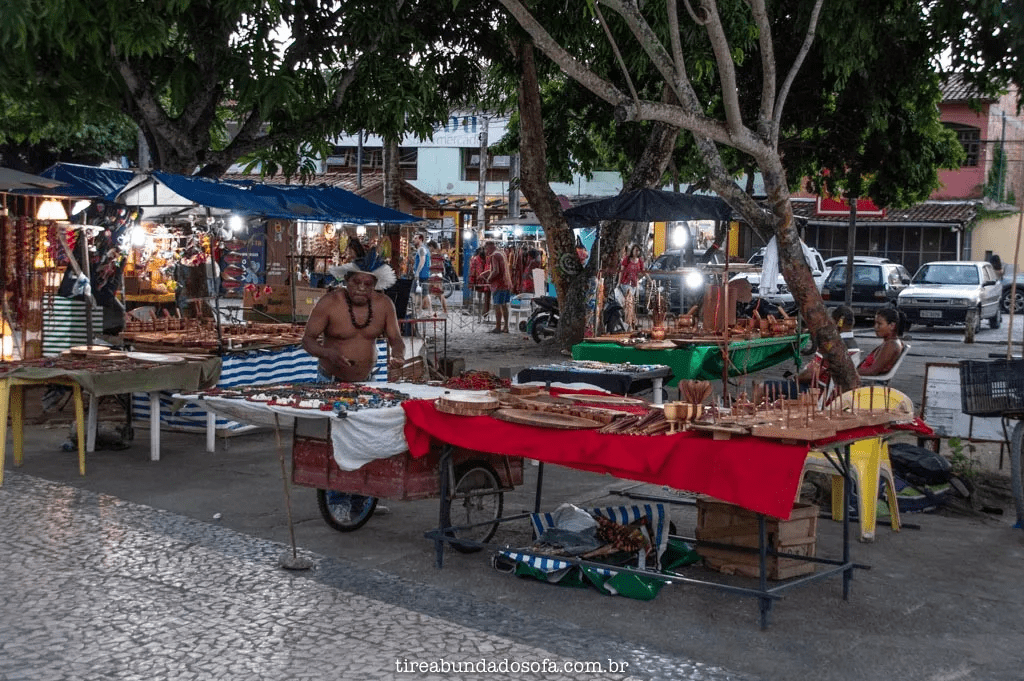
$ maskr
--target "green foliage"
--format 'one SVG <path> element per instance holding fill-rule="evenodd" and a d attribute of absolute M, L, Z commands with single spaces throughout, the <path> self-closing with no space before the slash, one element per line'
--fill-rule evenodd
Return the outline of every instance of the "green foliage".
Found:
<path fill-rule="evenodd" d="M 964 479 L 969 480 L 976 478 L 979 472 L 979 463 L 974 456 L 976 449 L 974 445 L 970 443 L 966 443 L 958 437 L 952 437 L 947 442 L 951 452 L 947 457 L 952 465 L 953 471 L 956 475 Z"/>
<path fill-rule="evenodd" d="M 391 137 L 409 131 L 427 136 L 452 103 L 470 97 L 480 82 L 482 54 L 494 44 L 479 38 L 493 29 L 493 11 L 473 2 L 452 10 L 449 0 L 344 0 L 339 3 L 312 3 L 287 0 L 168 0 L 142 4 L 129 0 L 15 0 L 0 7 L 0 45 L 6 52 L 0 67 L 0 92 L 40 110 L 64 107 L 69 99 L 98 113 L 125 114 L 137 122 L 149 141 L 156 167 L 184 173 L 205 165 L 207 174 L 219 174 L 238 159 L 261 160 L 293 173 L 310 166 L 309 154 L 321 156 L 329 150 L 329 141 L 342 132 L 363 129 Z"/>
<path fill-rule="evenodd" d="M 1003 202 L 1003 198 L 1007 166 L 1007 159 L 1002 144 L 994 146 L 993 164 L 988 173 L 984 192 L 985 196 L 999 202 Z"/>
<path fill-rule="evenodd" d="M 120 156 L 133 154 L 137 141 L 137 127 L 127 117 L 95 115 L 87 108 L 70 105 L 58 112 L 34 110 L 24 103 L 14 101 L 0 94 L 0 151 L 5 165 L 14 165 L 38 172 L 58 161 L 98 164 Z"/>

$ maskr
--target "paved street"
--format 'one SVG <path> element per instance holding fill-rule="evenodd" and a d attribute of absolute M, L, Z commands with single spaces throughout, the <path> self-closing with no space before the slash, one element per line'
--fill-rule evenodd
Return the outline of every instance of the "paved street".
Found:
<path fill-rule="evenodd" d="M 474 614 L 480 605 L 418 585 L 303 552 L 317 566 L 314 572 L 289 571 L 276 567 L 283 545 L 170 513 L 13 472 L 0 492 L 0 515 L 11 521 L 0 539 L 5 596 L 0 607 L 0 678 L 4 680 L 129 679 L 427 679 L 601 679 L 662 678 L 716 681 L 743 677 L 681 659 L 666 659 L 647 651 L 598 640 L 584 632 L 569 632 L 542 619 L 525 622 L 521 614 L 493 606 Z M 529 627 L 529 639 L 553 644 L 549 649 L 462 624 L 484 617 L 492 627 Z M 346 582 L 363 582 L 374 598 L 338 586 L 342 573 Z M 403 602 L 419 608 L 429 600 L 434 607 L 411 609 L 394 604 Z"/>

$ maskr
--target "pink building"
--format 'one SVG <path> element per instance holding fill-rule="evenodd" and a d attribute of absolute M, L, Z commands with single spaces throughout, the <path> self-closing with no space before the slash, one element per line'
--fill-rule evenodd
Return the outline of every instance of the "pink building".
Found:
<path fill-rule="evenodd" d="M 1022 190 L 1022 147 L 1024 143 L 1024 117 L 1017 114 L 1018 93 L 1014 90 L 997 98 L 978 98 L 975 90 L 965 83 L 958 74 L 950 74 L 943 86 L 943 100 L 940 106 L 940 119 L 943 124 L 955 131 L 967 155 L 962 167 L 956 170 L 939 170 L 939 179 L 942 185 L 930 198 L 942 200 L 965 199 L 981 199 L 985 194 L 985 187 L 1001 149 L 1006 160 L 1001 171 L 1002 200 L 1009 194 L 1019 198 Z M 998 184 L 1000 171 L 997 167 L 995 175 Z"/>

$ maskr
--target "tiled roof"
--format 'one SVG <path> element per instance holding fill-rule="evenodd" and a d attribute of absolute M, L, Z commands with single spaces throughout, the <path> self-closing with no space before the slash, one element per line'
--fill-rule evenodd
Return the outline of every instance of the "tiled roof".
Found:
<path fill-rule="evenodd" d="M 973 221 L 978 213 L 978 202 L 939 202 L 935 201 L 922 203 L 905 209 L 887 210 L 884 217 L 862 215 L 858 214 L 857 223 L 933 223 L 966 225 Z M 849 223 L 849 215 L 817 215 L 816 210 L 816 202 L 812 200 L 796 200 L 792 201 L 794 216 L 817 224 L 826 223 Z"/>
<path fill-rule="evenodd" d="M 990 101 L 994 101 L 993 98 L 981 95 L 974 86 L 966 82 L 962 75 L 958 73 L 950 73 L 945 76 L 941 86 L 943 99 L 944 102 L 961 102 L 973 100 Z"/>

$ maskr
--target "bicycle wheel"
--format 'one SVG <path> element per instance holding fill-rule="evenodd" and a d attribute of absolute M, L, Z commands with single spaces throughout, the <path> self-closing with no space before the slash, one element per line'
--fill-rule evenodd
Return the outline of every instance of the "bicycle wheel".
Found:
<path fill-rule="evenodd" d="M 445 298 L 450 298 L 456 289 L 456 282 L 445 280 L 443 283 L 443 294 Z"/>
<path fill-rule="evenodd" d="M 464 526 L 486 523 L 463 530 L 452 532 L 452 536 L 482 543 L 488 542 L 495 535 L 503 509 L 503 495 L 498 477 L 491 467 L 485 463 L 471 462 L 456 469 L 455 477 L 456 482 L 452 496 L 450 522 L 451 526 Z M 452 547 L 459 552 L 470 553 L 480 551 L 481 547 L 465 546 L 452 542 Z"/>
<path fill-rule="evenodd" d="M 334 529 L 341 532 L 350 532 L 359 529 L 369 520 L 377 505 L 377 498 L 339 492 L 321 489 L 317 489 L 318 505 L 322 516 L 327 524 Z"/>

